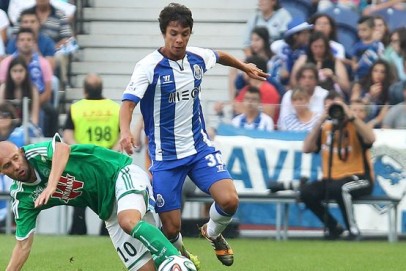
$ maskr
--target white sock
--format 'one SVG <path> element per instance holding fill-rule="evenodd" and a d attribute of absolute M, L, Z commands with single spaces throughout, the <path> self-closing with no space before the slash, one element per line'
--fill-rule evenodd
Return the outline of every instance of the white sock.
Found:
<path fill-rule="evenodd" d="M 183 244 L 183 239 L 181 234 L 180 232 L 176 238 L 170 240 L 170 241 L 177 249 L 181 251 Z"/>
<path fill-rule="evenodd" d="M 223 215 L 218 212 L 215 206 L 215 203 L 213 203 L 210 208 L 210 213 L 209 211 L 210 217 L 209 221 L 207 224 L 207 233 L 208 237 L 213 238 L 215 238 L 219 236 L 224 230 L 231 221 L 233 217 Z"/>

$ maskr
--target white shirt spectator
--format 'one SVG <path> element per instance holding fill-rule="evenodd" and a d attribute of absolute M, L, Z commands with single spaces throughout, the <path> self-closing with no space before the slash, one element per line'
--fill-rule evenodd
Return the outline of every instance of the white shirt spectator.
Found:
<path fill-rule="evenodd" d="M 36 3 L 35 0 L 10 0 L 8 11 L 8 14 L 11 22 L 15 25 L 18 23 L 18 20 L 21 12 L 26 9 L 33 7 Z M 76 6 L 65 1 L 61 0 L 51 0 L 50 3 L 52 5 L 56 8 L 62 10 L 68 18 L 72 18 L 74 15 L 76 10 Z"/>
<path fill-rule="evenodd" d="M 288 115 L 283 119 L 281 119 L 278 129 L 282 131 L 310 131 L 318 120 L 321 114 L 317 113 L 313 113 L 313 114 L 312 118 L 308 121 L 306 122 L 302 122 L 298 117 L 296 113 L 293 113 Z"/>
<path fill-rule="evenodd" d="M 321 88 L 320 86 L 316 86 L 316 87 L 313 94 L 310 98 L 309 103 L 309 107 L 310 111 L 321 114 L 324 110 L 324 100 L 328 93 L 329 92 L 325 89 Z M 286 118 L 286 116 L 295 112 L 294 108 L 291 102 L 291 100 L 292 90 L 288 90 L 284 95 L 282 99 L 281 105 L 280 116 L 279 114 L 278 126 L 279 126 L 282 119 Z"/>
<path fill-rule="evenodd" d="M 245 114 L 242 114 L 238 115 L 232 119 L 232 124 L 234 127 L 247 129 L 258 130 L 270 131 L 274 130 L 274 123 L 271 117 L 267 115 L 264 113 L 260 112 L 260 113 L 256 118 L 255 120 L 250 123 L 248 122 Z"/>
<path fill-rule="evenodd" d="M 272 16 L 267 20 L 265 20 L 260 12 L 257 12 L 252 18 L 248 20 L 244 36 L 244 47 L 249 47 L 251 42 L 250 40 L 251 32 L 255 27 L 260 26 L 265 26 L 268 30 L 272 41 L 280 39 L 283 34 L 287 29 L 287 25 L 288 25 L 292 18 L 291 14 L 284 8 L 279 8 L 281 9 L 276 10 Z"/>

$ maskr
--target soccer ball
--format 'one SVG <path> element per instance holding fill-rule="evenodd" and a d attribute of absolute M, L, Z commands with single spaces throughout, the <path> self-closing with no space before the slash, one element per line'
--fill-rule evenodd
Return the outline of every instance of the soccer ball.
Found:
<path fill-rule="evenodd" d="M 183 256 L 178 256 L 174 255 L 169 257 L 164 261 L 163 261 L 161 265 L 159 266 L 158 271 L 197 271 L 196 267 L 195 266 L 192 261 L 191 261 L 187 258 Z"/>

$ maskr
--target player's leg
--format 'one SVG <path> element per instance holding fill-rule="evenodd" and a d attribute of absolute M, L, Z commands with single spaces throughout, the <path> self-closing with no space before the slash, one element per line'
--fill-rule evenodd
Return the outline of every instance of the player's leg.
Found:
<path fill-rule="evenodd" d="M 184 256 L 190 259 L 199 271 L 200 267 L 200 262 L 196 256 L 187 251 L 183 243 L 182 236 L 180 232 L 181 228 L 181 214 L 182 192 L 182 186 L 187 174 L 187 168 L 183 167 L 180 167 L 169 170 L 156 171 L 152 172 L 154 193 L 156 201 L 156 210 L 159 214 L 162 225 L 162 230 L 165 235 L 171 242 L 181 253 Z"/>
<path fill-rule="evenodd" d="M 138 167 L 131 165 L 121 170 L 116 183 L 117 215 L 119 225 L 126 233 L 139 240 L 151 253 L 157 266 L 167 257 L 173 255 L 179 255 L 178 251 L 167 239 L 159 229 L 146 222 L 141 220 L 147 212 L 149 204 L 149 179 L 147 174 Z"/>
<path fill-rule="evenodd" d="M 239 202 L 237 193 L 230 175 L 222 161 L 221 153 L 217 151 L 213 151 L 213 152 L 198 160 L 194 164 L 190 176 L 197 186 L 203 191 L 211 195 L 214 201 L 210 209 L 210 217 L 209 222 L 201 227 L 201 232 L 204 237 L 211 242 L 215 250 L 217 258 L 225 265 L 229 266 L 233 264 L 233 251 L 221 234 L 227 226 L 232 220 L 232 218 L 238 207 Z"/>
<path fill-rule="evenodd" d="M 119 257 L 128 270 L 141 270 L 145 271 L 150 270 L 156 270 L 154 262 L 150 253 L 144 245 L 138 240 L 132 237 L 125 232 L 120 226 L 118 222 L 116 211 L 117 207 L 115 206 L 113 213 L 109 219 L 105 221 L 106 227 L 116 251 L 117 251 Z"/>

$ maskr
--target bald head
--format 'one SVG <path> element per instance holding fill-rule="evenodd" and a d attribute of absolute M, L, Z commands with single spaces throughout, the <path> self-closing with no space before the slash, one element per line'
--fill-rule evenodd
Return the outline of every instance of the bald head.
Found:
<path fill-rule="evenodd" d="M 0 160 L 10 155 L 12 153 L 16 153 L 14 152 L 18 151 L 18 147 L 15 144 L 8 141 L 1 141 L 0 144 Z"/>
<path fill-rule="evenodd" d="M 102 99 L 102 88 L 103 88 L 102 84 L 102 80 L 100 76 L 96 74 L 92 73 L 86 76 L 84 80 L 84 84 L 83 84 L 85 95 L 87 99 Z"/>

